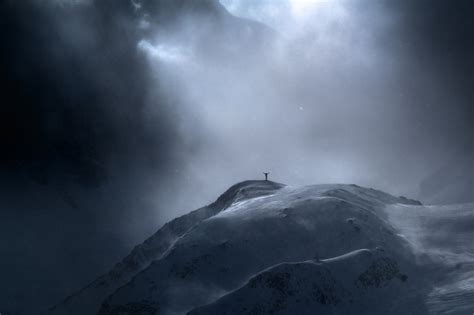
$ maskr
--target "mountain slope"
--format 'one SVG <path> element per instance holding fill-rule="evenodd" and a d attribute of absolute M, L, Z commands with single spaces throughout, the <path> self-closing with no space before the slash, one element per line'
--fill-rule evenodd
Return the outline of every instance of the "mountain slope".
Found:
<path fill-rule="evenodd" d="M 431 314 L 467 314 L 471 315 L 474 309 L 474 203 L 456 205 L 438 206 L 411 206 L 396 204 L 388 206 L 384 209 L 391 223 L 409 243 L 412 251 L 416 256 L 417 263 L 429 270 L 433 270 L 432 278 L 433 286 L 425 301 Z"/>
<path fill-rule="evenodd" d="M 411 279 L 416 279 L 412 254 L 405 240 L 397 235 L 391 226 L 380 215 L 385 204 L 398 203 L 412 204 L 416 202 L 391 196 L 382 192 L 353 185 L 319 185 L 297 188 L 285 187 L 269 195 L 240 199 L 224 210 L 194 226 L 175 243 L 170 251 L 134 277 L 130 282 L 111 295 L 102 305 L 100 314 L 183 314 L 196 307 L 207 304 L 245 284 L 249 279 L 263 270 L 284 262 L 296 262 L 340 256 L 355 250 L 381 247 L 396 258 L 396 262 Z M 270 182 L 261 181 L 254 184 L 263 185 L 274 185 Z M 245 191 L 253 191 L 256 187 L 246 186 Z"/>
<path fill-rule="evenodd" d="M 53 313 L 58 314 L 194 314 L 340 314 L 470 314 L 474 308 L 474 284 L 473 244 L 474 204 L 452 206 L 424 206 L 416 201 L 353 185 L 322 185 L 291 187 L 269 181 L 246 181 L 233 186 L 212 204 L 171 221 L 135 250 L 109 273 L 58 306 Z"/>
<path fill-rule="evenodd" d="M 69 297 L 59 304 L 50 309 L 51 314 L 92 314 L 96 312 L 101 303 L 108 295 L 113 293 L 116 289 L 127 283 L 137 273 L 147 267 L 150 263 L 166 254 L 176 241 L 195 225 L 208 218 L 229 207 L 231 203 L 239 200 L 243 198 L 251 198 L 270 194 L 284 186 L 273 182 L 268 182 L 264 183 L 252 181 L 247 181 L 235 185 L 230 188 L 213 203 L 205 207 L 193 211 L 186 215 L 177 218 L 166 224 L 147 240 L 133 249 L 132 252 L 113 268 L 110 272 L 100 277 L 90 284 L 76 293 Z M 251 191 L 246 190 L 249 187 L 253 187 Z"/>
<path fill-rule="evenodd" d="M 189 314 L 272 314 L 276 313 L 297 314 L 382 314 L 399 314 L 403 312 L 410 312 L 420 314 L 426 313 L 426 309 L 419 295 L 414 289 L 413 284 L 407 286 L 408 276 L 402 273 L 395 260 L 387 256 L 385 252 L 380 249 L 373 250 L 361 249 L 336 258 L 326 260 L 279 264 L 256 275 L 243 287 L 207 306 L 196 309 Z"/>

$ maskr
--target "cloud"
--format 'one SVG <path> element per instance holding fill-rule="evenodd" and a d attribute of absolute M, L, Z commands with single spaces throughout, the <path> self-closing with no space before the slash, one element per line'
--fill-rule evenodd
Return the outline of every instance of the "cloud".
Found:
<path fill-rule="evenodd" d="M 172 46 L 166 45 L 161 45 L 153 46 L 149 41 L 145 40 L 141 40 L 138 44 L 138 48 L 146 53 L 151 57 L 156 58 L 165 62 L 182 63 L 189 59 L 189 53 L 187 53 L 183 47 Z"/>
<path fill-rule="evenodd" d="M 23 244 L 34 244 L 28 254 L 45 262 L 41 267 L 29 265 L 15 269 L 49 277 L 38 279 L 38 287 L 16 305 L 29 305 L 35 295 L 43 304 L 60 297 L 97 275 L 168 219 L 208 203 L 234 182 L 251 178 L 261 178 L 262 171 L 270 171 L 270 179 L 294 185 L 345 181 L 378 188 L 415 198 L 418 183 L 472 141 L 472 50 L 468 0 L 454 6 L 440 1 L 356 1 L 322 1 L 299 8 L 289 1 L 221 0 L 232 13 L 271 25 L 275 31 L 257 22 L 234 17 L 214 1 L 159 1 L 97 0 L 93 2 L 63 2 L 59 5 L 34 0 L 2 3 L 0 36 L 7 47 L 0 52 L 2 72 L 6 79 L 1 88 L 5 99 L 12 100 L 2 106 L 0 118 L 2 151 L 0 168 L 6 223 L 1 230 L 14 266 L 23 260 Z M 68 268 L 79 261 L 83 269 L 73 276 Z M 12 282 L 21 276 L 12 266 L 7 275 Z M 21 292 L 22 283 L 11 292 Z"/>

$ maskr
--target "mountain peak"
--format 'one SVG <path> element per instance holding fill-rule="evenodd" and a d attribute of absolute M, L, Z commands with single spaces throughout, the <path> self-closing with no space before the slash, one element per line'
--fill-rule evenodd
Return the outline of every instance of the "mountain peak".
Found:
<path fill-rule="evenodd" d="M 233 185 L 220 196 L 211 206 L 219 207 L 222 209 L 229 207 L 232 203 L 261 196 L 269 195 L 286 186 L 286 185 L 279 183 L 271 181 L 265 180 L 246 180 Z"/>

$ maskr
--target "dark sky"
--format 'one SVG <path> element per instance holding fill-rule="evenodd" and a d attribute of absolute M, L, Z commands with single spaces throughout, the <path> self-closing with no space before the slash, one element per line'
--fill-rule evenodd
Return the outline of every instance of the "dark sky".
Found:
<path fill-rule="evenodd" d="M 394 194 L 402 194 L 429 202 L 439 185 L 419 185 L 424 182 L 443 182 L 457 192 L 460 185 L 472 184 L 474 54 L 474 16 L 472 0 L 377 1 L 373 0 L 320 2 L 302 11 L 289 1 L 226 0 L 222 2 L 233 14 L 258 21 L 243 20 L 230 15 L 224 7 L 213 1 L 145 1 L 114 0 L 52 1 L 26 0 L 0 2 L 1 67 L 2 71 L 0 123 L 0 313 L 5 314 L 13 310 L 30 312 L 50 306 L 111 267 L 120 258 L 169 219 L 212 201 L 231 184 L 249 178 L 259 178 L 263 170 L 269 170 L 271 179 L 294 185 L 329 182 L 347 182 L 380 188 Z M 473 201 L 472 188 L 439 202 Z"/>

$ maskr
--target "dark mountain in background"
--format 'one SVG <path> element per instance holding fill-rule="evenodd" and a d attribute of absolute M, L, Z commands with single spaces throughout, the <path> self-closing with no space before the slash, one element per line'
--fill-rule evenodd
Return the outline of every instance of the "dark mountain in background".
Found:
<path fill-rule="evenodd" d="M 5 314 L 30 314 L 53 303 L 106 270 L 139 240 L 154 232 L 162 214 L 155 203 L 174 189 L 175 166 L 182 162 L 184 145 L 175 122 L 178 116 L 172 100 L 157 88 L 150 89 L 151 79 L 161 81 L 152 72 L 144 55 L 137 47 L 140 41 L 156 34 L 165 37 L 173 30 L 188 22 L 191 15 L 202 28 L 193 42 L 200 45 L 217 41 L 226 48 L 216 51 L 216 57 L 239 61 L 239 48 L 258 47 L 261 37 L 270 30 L 260 24 L 233 17 L 216 1 L 152 1 L 102 0 L 77 2 L 32 0 L 28 1 L 1 1 L 0 6 L 0 39 L 3 44 L 0 54 L 2 105 L 0 109 L 0 205 L 1 211 L 0 248 L 2 258 L 0 275 L 3 285 L 0 297 L 0 313 Z M 201 31 L 206 27 L 216 33 Z M 149 114 L 148 107 L 153 107 L 153 113 Z"/>
<path fill-rule="evenodd" d="M 32 1 L 6 1 L 2 3 L 1 39 L 10 45 L 1 51 L 2 81 L 2 93 L 8 102 L 1 109 L 1 136 L 2 150 L 0 165 L 3 171 L 22 169 L 39 184 L 48 184 L 57 177 L 87 186 L 99 185 L 110 173 L 108 166 L 114 161 L 119 164 L 146 154 L 145 162 L 166 166 L 171 159 L 163 153 L 179 139 L 167 118 L 174 113 L 163 110 L 157 114 L 152 128 L 147 122 L 144 111 L 149 93 L 150 70 L 142 53 L 137 50 L 137 43 L 149 36 L 164 37 L 189 20 L 190 15 L 200 27 L 224 30 L 213 34 L 201 30 L 191 44 L 204 46 L 210 42 L 216 42 L 229 49 L 216 49 L 223 58 L 237 58 L 241 49 L 257 46 L 263 35 L 271 31 L 262 25 L 231 16 L 217 1 L 206 0 L 192 1 L 121 1 L 98 0 L 76 4 L 55 4 Z M 167 97 L 157 97 L 156 111 L 166 107 Z M 149 23 L 146 28 L 139 27 L 141 22 Z"/>

